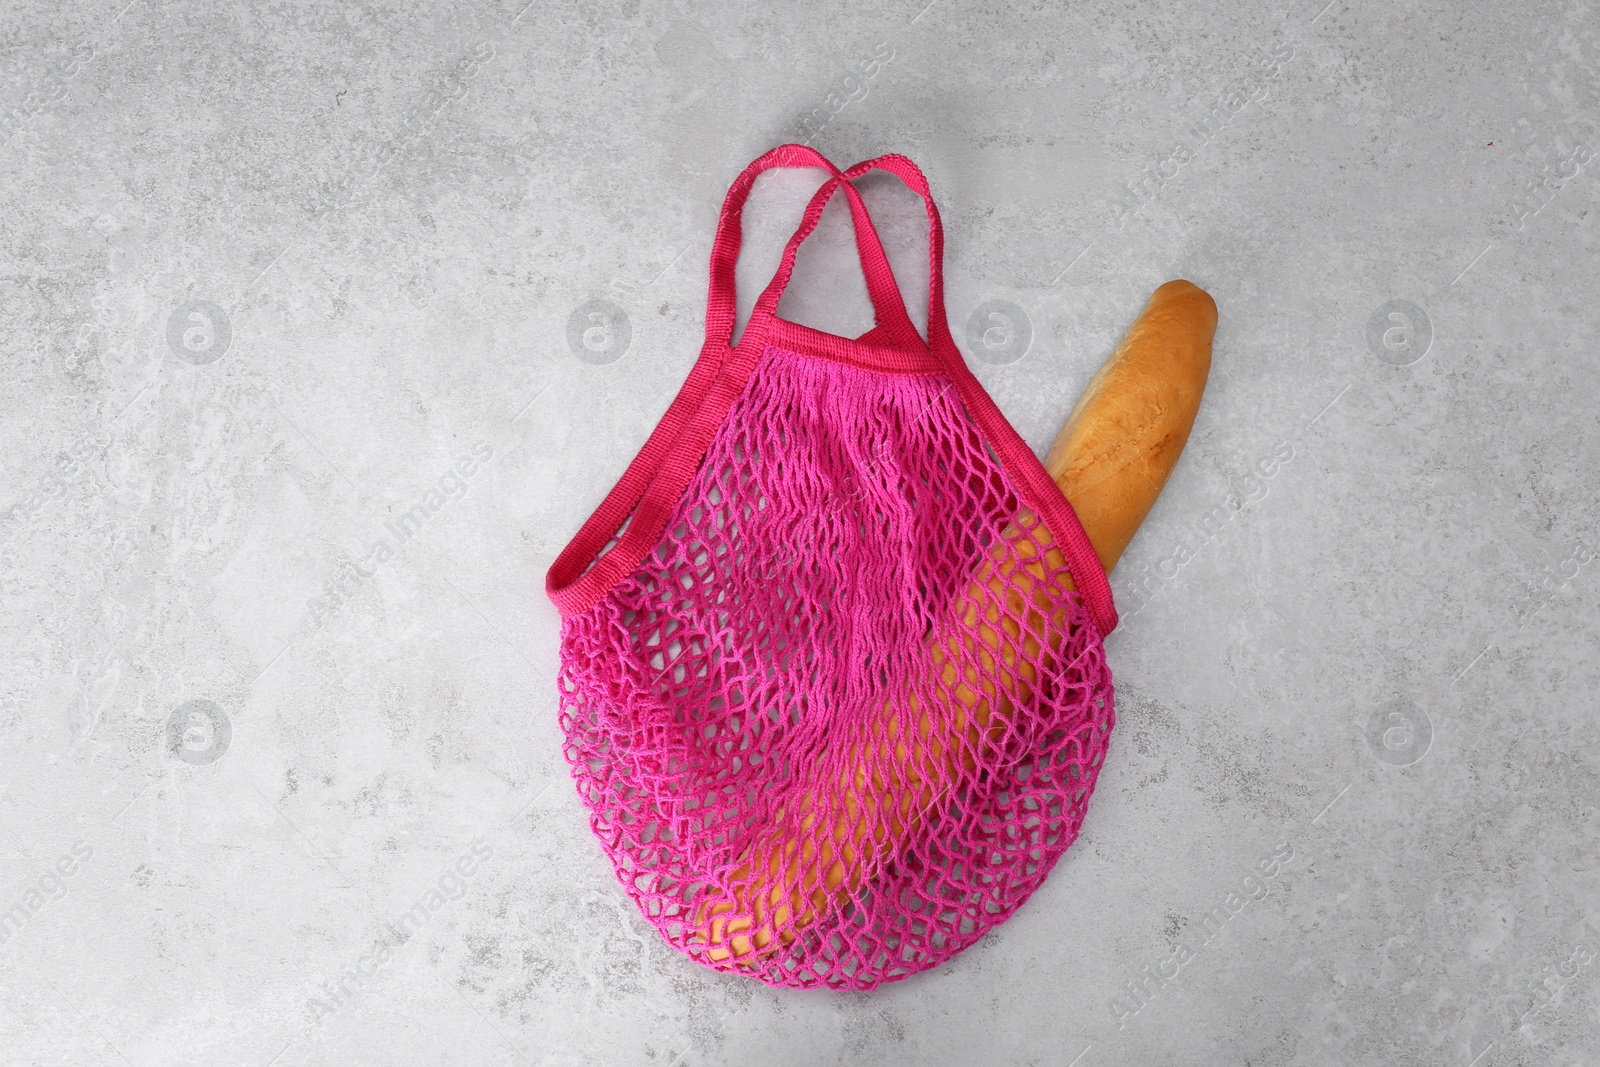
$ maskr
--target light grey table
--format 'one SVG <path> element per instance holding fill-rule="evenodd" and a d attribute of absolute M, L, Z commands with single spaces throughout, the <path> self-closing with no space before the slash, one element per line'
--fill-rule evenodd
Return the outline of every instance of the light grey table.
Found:
<path fill-rule="evenodd" d="M 356 5 L 22 1 L 0 12 L 0 448 L 0 1061 L 9 1064 L 487 1064 L 1590 1065 L 1600 1062 L 1600 763 L 1597 759 L 1597 178 L 1600 17 L 1590 3 L 1118 5 L 620 3 Z M 625 899 L 589 831 L 562 758 L 553 691 L 558 619 L 542 593 L 543 573 L 663 412 L 699 348 L 711 230 L 728 181 L 767 147 L 807 139 L 840 163 L 900 150 L 927 169 L 948 226 L 949 315 L 977 373 L 1023 436 L 1042 454 L 1079 391 L 1157 283 L 1187 276 L 1221 306 L 1213 377 L 1187 454 L 1112 581 L 1124 620 L 1107 645 L 1118 688 L 1118 728 L 1082 837 L 1016 917 L 945 967 L 870 994 L 785 993 L 700 968 L 669 950 Z M 843 210 L 831 210 L 803 257 L 784 315 L 842 333 L 869 324 Z M 797 172 L 761 181 L 739 279 L 747 307 L 818 177 Z M 911 194 L 891 180 L 863 182 L 920 325 L 925 227 Z"/>

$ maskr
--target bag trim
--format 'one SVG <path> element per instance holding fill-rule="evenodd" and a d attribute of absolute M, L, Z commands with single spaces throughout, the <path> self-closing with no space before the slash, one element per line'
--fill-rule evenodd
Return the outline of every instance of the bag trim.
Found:
<path fill-rule="evenodd" d="M 807 146 L 783 145 L 752 162 L 729 189 L 712 254 L 706 342 L 684 385 L 620 479 L 550 566 L 545 592 L 563 618 L 588 610 L 637 567 L 657 545 L 711 441 L 768 347 L 837 360 L 865 369 L 894 374 L 946 374 L 952 381 L 970 417 L 1018 488 L 1022 503 L 1036 514 L 1060 549 L 1102 641 L 1116 628 L 1118 618 L 1108 578 L 1070 502 L 970 370 L 947 328 L 942 285 L 943 233 L 925 176 L 909 158 L 893 154 L 856 164 L 844 173 Z M 842 337 L 777 318 L 774 310 L 791 275 L 797 247 L 814 228 L 828 199 L 842 188 L 847 193 L 878 326 L 856 339 Z M 821 167 L 832 175 L 815 194 L 786 248 L 777 274 L 760 297 L 738 345 L 728 347 L 733 327 L 733 268 L 737 260 L 741 212 L 757 174 L 777 166 Z M 894 173 L 925 201 L 930 227 L 929 343 L 924 343 L 910 324 L 879 241 L 851 180 L 875 168 Z"/>

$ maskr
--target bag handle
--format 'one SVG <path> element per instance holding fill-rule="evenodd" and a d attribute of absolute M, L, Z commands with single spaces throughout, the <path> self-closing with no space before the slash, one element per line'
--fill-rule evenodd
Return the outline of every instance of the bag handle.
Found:
<path fill-rule="evenodd" d="M 814 227 L 823 207 L 839 184 L 843 172 L 810 146 L 787 144 L 771 150 L 750 164 L 730 186 L 720 217 L 711 256 L 705 345 L 712 350 L 729 348 L 736 319 L 736 291 L 735 270 L 742 242 L 742 212 L 757 177 L 767 170 L 782 167 L 815 167 L 829 172 L 830 180 L 813 196 L 801 225 L 802 233 L 790 239 L 795 248 Z M 859 339 L 901 344 L 920 340 L 909 318 L 884 251 L 862 197 L 852 185 L 845 183 L 854 225 L 858 253 L 875 315 L 875 328 Z M 779 268 L 786 286 L 793 258 L 786 245 L 787 268 Z"/>
<path fill-rule="evenodd" d="M 932 350 L 942 349 L 959 357 L 959 352 L 949 331 L 946 316 L 942 270 L 944 249 L 944 238 L 941 219 L 925 175 L 911 159 L 898 153 L 890 153 L 854 165 L 844 172 L 845 178 L 851 180 L 875 169 L 894 174 L 924 202 L 929 225 L 929 288 L 927 326 L 928 338 L 927 347 Z"/>

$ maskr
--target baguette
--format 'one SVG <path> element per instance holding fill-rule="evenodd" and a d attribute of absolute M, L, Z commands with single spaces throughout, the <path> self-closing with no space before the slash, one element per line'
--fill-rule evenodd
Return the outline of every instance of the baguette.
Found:
<path fill-rule="evenodd" d="M 930 650 L 938 685 L 911 688 L 898 712 L 890 701 L 878 725 L 843 743 L 827 781 L 839 810 L 818 811 L 818 791 L 803 793 L 795 813 L 778 812 L 731 874 L 731 893 L 703 902 L 689 929 L 689 941 L 704 947 L 707 963 L 730 970 L 750 967 L 871 879 L 877 865 L 903 854 L 932 807 L 965 775 L 972 775 L 1015 714 L 1007 693 L 1016 691 L 1026 703 L 1038 681 L 1038 664 L 1051 662 L 1069 635 L 1067 609 L 1049 575 L 1061 575 L 1066 565 L 1048 530 L 1025 508 L 984 556 L 953 612 L 956 624 Z M 1210 295 L 1186 280 L 1161 285 L 1111 356 L 1086 386 L 1043 464 L 1071 503 L 1106 573 L 1110 573 L 1170 477 L 1191 431 L 1208 375 L 1218 311 Z M 949 702 L 923 700 L 926 692 L 945 694 Z"/>

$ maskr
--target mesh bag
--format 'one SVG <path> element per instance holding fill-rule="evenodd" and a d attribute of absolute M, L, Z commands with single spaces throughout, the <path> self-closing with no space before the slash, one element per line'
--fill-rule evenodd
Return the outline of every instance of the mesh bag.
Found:
<path fill-rule="evenodd" d="M 670 944 L 703 963 L 778 986 L 868 989 L 928 969 L 965 948 L 1021 906 L 1076 837 L 1114 726 L 1113 689 L 1101 642 L 1118 621 L 1105 573 L 1067 500 L 967 368 L 946 326 L 942 288 L 942 228 L 924 176 L 909 159 L 892 154 L 840 171 L 812 149 L 785 144 L 752 163 L 729 190 L 712 255 L 706 346 L 684 386 L 624 476 L 550 568 L 546 589 L 562 616 L 559 687 L 566 755 L 595 832 L 627 892 Z M 853 340 L 775 317 L 797 253 L 831 195 L 846 193 L 877 325 Z M 758 173 L 781 165 L 827 171 L 737 345 L 731 345 L 742 208 Z M 854 180 L 874 168 L 894 173 L 926 202 L 930 239 L 928 342 L 913 327 Z"/>

